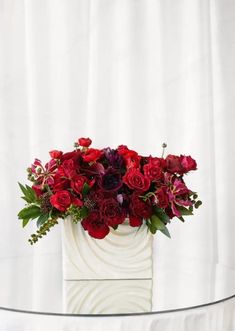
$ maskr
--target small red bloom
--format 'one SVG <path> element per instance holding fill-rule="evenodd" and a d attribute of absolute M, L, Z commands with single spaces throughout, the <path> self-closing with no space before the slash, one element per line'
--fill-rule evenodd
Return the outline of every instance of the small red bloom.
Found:
<path fill-rule="evenodd" d="M 156 190 L 156 195 L 158 200 L 158 204 L 160 208 L 167 208 L 169 204 L 169 200 L 167 192 L 167 187 L 163 187 L 165 186 L 158 188 L 157 192 Z"/>
<path fill-rule="evenodd" d="M 54 150 L 50 151 L 49 153 L 52 159 L 60 159 L 63 153 L 62 151 Z"/>
<path fill-rule="evenodd" d="M 129 208 L 131 217 L 132 216 L 134 216 L 140 219 L 148 219 L 152 214 L 152 207 L 150 203 L 149 202 L 145 202 L 140 198 L 138 193 L 133 193 L 131 196 L 131 200 Z"/>
<path fill-rule="evenodd" d="M 62 164 L 62 166 L 61 166 L 63 170 L 66 177 L 70 179 L 76 175 L 76 172 L 75 163 L 73 159 L 67 159 L 69 160 L 65 160 Z"/>
<path fill-rule="evenodd" d="M 141 156 L 137 155 L 139 154 L 133 150 L 127 149 L 129 148 L 125 145 L 121 145 L 119 146 L 118 146 L 117 150 L 120 155 L 122 155 L 122 156 L 125 161 L 126 165 L 128 169 L 131 168 L 139 168 L 140 164 Z"/>
<path fill-rule="evenodd" d="M 61 211 L 66 211 L 71 204 L 71 196 L 69 192 L 65 190 L 61 191 L 59 191 L 55 193 L 55 194 L 50 197 L 50 201 L 52 205 L 52 206 Z"/>
<path fill-rule="evenodd" d="M 79 138 L 78 141 L 79 145 L 83 147 L 89 147 L 91 145 L 92 141 L 90 138 Z"/>
<path fill-rule="evenodd" d="M 108 225 L 113 226 L 123 223 L 126 217 L 126 213 L 119 204 L 116 198 L 108 198 L 108 199 L 104 199 L 101 203 L 100 210 L 100 214 L 101 216 Z"/>
<path fill-rule="evenodd" d="M 82 155 L 83 160 L 86 162 L 95 162 L 101 157 L 102 153 L 103 152 L 97 149 L 89 148 L 91 149 L 89 149 L 83 154 Z"/>

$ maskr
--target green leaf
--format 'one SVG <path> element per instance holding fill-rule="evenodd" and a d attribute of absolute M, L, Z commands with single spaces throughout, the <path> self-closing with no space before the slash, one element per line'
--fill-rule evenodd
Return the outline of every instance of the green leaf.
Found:
<path fill-rule="evenodd" d="M 115 231 L 118 227 L 118 225 L 113 225 L 112 227 Z"/>
<path fill-rule="evenodd" d="M 25 185 L 25 187 L 20 183 L 18 183 L 22 192 L 23 192 L 24 196 L 22 197 L 26 202 L 31 203 L 35 202 L 37 201 L 37 197 L 36 194 L 32 188 L 27 185 Z"/>
<path fill-rule="evenodd" d="M 83 206 L 80 211 L 80 214 L 82 219 L 86 217 L 87 217 L 88 213 L 88 208 L 85 206 Z"/>
<path fill-rule="evenodd" d="M 18 214 L 18 218 L 21 219 L 34 219 L 40 216 L 41 215 L 41 211 L 39 207 L 34 205 L 29 205 L 31 206 L 28 206 L 21 210 Z"/>
<path fill-rule="evenodd" d="M 39 228 L 41 226 L 48 220 L 49 216 L 48 214 L 41 214 L 38 219 L 37 222 L 37 227 Z"/>
<path fill-rule="evenodd" d="M 90 186 L 85 182 L 83 186 L 82 193 L 83 195 L 87 195 L 90 190 Z"/>
<path fill-rule="evenodd" d="M 193 215 L 192 211 L 191 211 L 188 209 L 182 206 L 177 206 L 177 210 L 181 213 L 181 217 L 182 215 L 186 216 L 189 215 Z"/>
<path fill-rule="evenodd" d="M 171 238 L 169 231 L 167 228 L 168 227 L 163 228 L 165 229 L 159 230 L 169 238 Z"/>
<path fill-rule="evenodd" d="M 155 234 L 157 230 L 157 228 L 150 223 L 148 226 L 149 229 L 152 234 Z"/>
<path fill-rule="evenodd" d="M 185 222 L 184 218 L 182 216 L 177 218 L 183 222 Z"/>
<path fill-rule="evenodd" d="M 168 237 L 170 238 L 170 234 L 166 226 L 165 225 L 157 215 L 153 214 L 150 219 L 151 219 L 150 231 L 155 234 L 158 229 L 160 231 Z"/>
<path fill-rule="evenodd" d="M 22 227 L 25 227 L 28 223 L 30 219 L 23 219 L 22 223 Z"/>
<path fill-rule="evenodd" d="M 154 214 L 158 216 L 165 224 L 170 222 L 169 216 L 166 214 L 162 208 L 155 207 L 154 210 Z"/>

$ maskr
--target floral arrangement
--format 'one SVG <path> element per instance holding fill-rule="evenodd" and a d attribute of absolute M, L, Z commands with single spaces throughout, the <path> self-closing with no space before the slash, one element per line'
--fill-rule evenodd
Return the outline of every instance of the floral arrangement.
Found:
<path fill-rule="evenodd" d="M 130 227 L 141 227 L 144 223 L 153 235 L 158 230 L 170 237 L 167 226 L 174 217 L 184 222 L 184 215 L 193 215 L 193 209 L 199 207 L 202 203 L 198 198 L 197 193 L 189 189 L 186 185 L 183 178 L 189 171 L 198 169 L 196 162 L 191 156 L 179 155 L 169 155 L 164 159 L 164 151 L 167 144 L 162 144 L 163 150 L 161 157 L 143 156 L 121 144 L 117 149 L 106 148 L 100 149 L 90 148 L 92 141 L 88 138 L 80 138 L 74 145 L 75 150 L 65 153 L 57 150 L 49 151 L 50 159 L 44 166 L 38 158 L 27 170 L 28 179 L 32 182 L 31 186 L 19 184 L 23 194 L 22 198 L 27 202 L 26 206 L 18 213 L 18 217 L 22 222 L 24 228 L 30 220 L 36 220 L 38 229 L 29 240 L 31 244 L 35 243 L 50 231 L 53 226 L 58 223 L 58 219 L 65 219 L 69 214 L 74 223 L 80 222 L 89 235 L 97 239 L 101 239 L 108 235 L 111 228 L 115 229 L 127 219 Z"/>

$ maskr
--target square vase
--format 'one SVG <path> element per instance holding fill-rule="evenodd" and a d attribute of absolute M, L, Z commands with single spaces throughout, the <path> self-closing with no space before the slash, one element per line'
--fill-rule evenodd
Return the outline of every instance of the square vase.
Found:
<path fill-rule="evenodd" d="M 127 220 L 119 226 L 117 230 L 111 229 L 109 234 L 103 239 L 95 239 L 89 236 L 80 223 L 74 224 L 69 216 L 63 221 L 62 236 L 63 270 L 63 291 L 64 313 L 90 314 L 131 313 L 147 312 L 151 311 L 152 303 L 152 235 L 147 231 L 147 227 L 144 225 L 139 228 L 130 227 Z"/>
<path fill-rule="evenodd" d="M 127 219 L 123 224 L 119 225 L 117 230 L 111 229 L 109 234 L 103 239 L 97 239 L 93 238 L 85 231 L 80 223 L 74 224 L 69 216 L 63 221 L 62 238 L 63 268 L 63 280 L 81 280 L 136 279 L 152 279 L 152 235 L 144 224 L 139 228 L 129 226 Z"/>

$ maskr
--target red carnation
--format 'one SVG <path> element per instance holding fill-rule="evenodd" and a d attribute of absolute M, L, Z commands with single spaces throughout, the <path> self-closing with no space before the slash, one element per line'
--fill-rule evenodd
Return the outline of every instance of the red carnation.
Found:
<path fill-rule="evenodd" d="M 150 182 L 149 178 L 143 175 L 139 170 L 135 168 L 130 168 L 123 177 L 123 182 L 130 188 L 136 190 L 142 191 L 146 191 L 148 190 L 150 186 Z"/>
<path fill-rule="evenodd" d="M 81 223 L 85 231 L 86 230 L 87 230 L 90 236 L 97 239 L 102 239 L 108 234 L 110 230 L 108 226 L 101 218 L 98 212 L 96 211 L 92 211 L 87 217 L 83 219 Z"/>
<path fill-rule="evenodd" d="M 90 138 L 79 138 L 78 141 L 79 145 L 83 147 L 89 147 L 91 145 L 92 141 Z"/>
<path fill-rule="evenodd" d="M 161 163 L 159 160 L 158 162 L 154 161 L 156 162 L 151 162 L 143 166 L 144 174 L 147 177 L 152 181 L 156 181 L 162 178 L 162 172 Z"/>
<path fill-rule="evenodd" d="M 83 154 L 82 155 L 83 160 L 86 162 L 94 162 L 98 160 L 101 156 L 102 155 L 102 151 L 101 151 L 97 149 L 89 148 L 91 149 L 89 149 Z"/>
<path fill-rule="evenodd" d="M 63 153 L 62 151 L 54 150 L 50 151 L 49 153 L 52 159 L 60 159 Z"/>
<path fill-rule="evenodd" d="M 61 191 L 59 191 L 55 193 L 55 194 L 50 197 L 50 201 L 52 205 L 52 206 L 61 211 L 66 211 L 71 204 L 71 197 L 69 192 L 65 190 Z"/>

